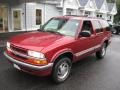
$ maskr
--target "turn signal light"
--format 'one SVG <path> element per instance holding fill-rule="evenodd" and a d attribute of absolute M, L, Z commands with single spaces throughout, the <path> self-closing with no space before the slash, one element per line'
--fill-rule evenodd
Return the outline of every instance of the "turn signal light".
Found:
<path fill-rule="evenodd" d="M 38 60 L 34 60 L 34 63 L 38 64 L 43 65 L 47 64 L 47 61 L 45 60 L 40 60 L 42 61 Z"/>
<path fill-rule="evenodd" d="M 44 65 L 48 64 L 47 60 L 42 60 L 32 59 L 28 59 L 29 62 L 35 65 Z"/>

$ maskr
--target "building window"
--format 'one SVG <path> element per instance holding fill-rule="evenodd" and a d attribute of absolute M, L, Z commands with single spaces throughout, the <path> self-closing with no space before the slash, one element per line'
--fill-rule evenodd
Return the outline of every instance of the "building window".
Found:
<path fill-rule="evenodd" d="M 41 9 L 36 9 L 36 25 L 40 25 L 42 21 L 42 13 Z"/>
<path fill-rule="evenodd" d="M 99 15 L 96 16 L 99 17 Z"/>
<path fill-rule="evenodd" d="M 110 19 L 111 21 L 111 17 L 110 15 Z"/>
<path fill-rule="evenodd" d="M 102 17 L 102 15 L 99 16 Z"/>
<path fill-rule="evenodd" d="M 69 12 L 68 10 L 67 15 L 72 15 L 70 11 Z"/>
<path fill-rule="evenodd" d="M 59 15 L 62 16 L 63 15 L 63 11 L 61 10 L 59 10 Z"/>
<path fill-rule="evenodd" d="M 85 14 L 85 16 L 90 16 L 91 13 L 88 11 L 86 11 Z"/>
<path fill-rule="evenodd" d="M 102 15 L 101 14 L 97 14 L 98 19 L 99 18 L 102 18 Z"/>

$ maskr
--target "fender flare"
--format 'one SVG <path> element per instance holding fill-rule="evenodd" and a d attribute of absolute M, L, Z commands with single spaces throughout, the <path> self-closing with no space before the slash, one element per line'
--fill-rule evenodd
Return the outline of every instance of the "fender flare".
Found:
<path fill-rule="evenodd" d="M 54 63 L 57 58 L 61 55 L 67 53 L 71 53 L 73 56 L 74 59 L 74 55 L 72 50 L 68 48 L 65 49 L 63 49 L 54 54 L 50 62 Z"/>

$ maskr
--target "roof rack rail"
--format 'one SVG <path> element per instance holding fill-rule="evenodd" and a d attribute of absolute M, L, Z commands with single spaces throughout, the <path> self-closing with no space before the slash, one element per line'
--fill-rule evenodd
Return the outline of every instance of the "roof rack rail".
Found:
<path fill-rule="evenodd" d="M 98 19 L 106 20 L 104 19 L 106 18 L 96 17 L 86 16 L 89 18 Z"/>
<path fill-rule="evenodd" d="M 105 18 L 97 17 L 93 17 L 86 15 L 63 15 L 66 16 L 71 16 L 80 17 L 84 17 L 96 19 L 100 19 L 105 20 Z"/>
<path fill-rule="evenodd" d="M 82 17 L 88 17 L 85 15 L 64 15 L 67 16 L 71 16 Z"/>

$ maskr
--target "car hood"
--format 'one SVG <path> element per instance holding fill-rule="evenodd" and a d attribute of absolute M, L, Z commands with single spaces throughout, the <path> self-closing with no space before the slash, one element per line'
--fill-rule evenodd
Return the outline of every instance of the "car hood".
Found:
<path fill-rule="evenodd" d="M 27 49 L 31 50 L 40 51 L 44 48 L 50 45 L 55 43 L 56 42 L 60 40 L 58 39 L 61 39 L 65 37 L 65 36 L 57 34 L 50 33 L 46 32 L 34 31 L 36 32 L 31 32 L 22 34 L 15 36 L 14 37 L 10 39 L 10 43 L 16 46 Z"/>

